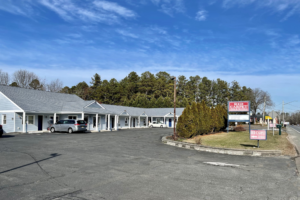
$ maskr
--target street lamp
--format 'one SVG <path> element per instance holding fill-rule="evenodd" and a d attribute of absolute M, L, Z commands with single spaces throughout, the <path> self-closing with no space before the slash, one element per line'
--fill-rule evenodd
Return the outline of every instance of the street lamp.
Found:
<path fill-rule="evenodd" d="M 177 123 L 176 116 L 176 78 L 177 77 L 173 76 L 172 75 L 171 80 L 174 80 L 174 124 L 173 135 L 173 139 L 176 140 L 176 136 L 175 125 L 175 120 Z"/>

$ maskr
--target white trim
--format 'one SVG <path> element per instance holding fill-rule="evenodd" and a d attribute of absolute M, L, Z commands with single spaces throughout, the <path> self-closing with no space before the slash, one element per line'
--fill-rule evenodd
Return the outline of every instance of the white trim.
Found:
<path fill-rule="evenodd" d="M 4 125 L 7 125 L 7 115 L 6 114 L 2 114 L 2 117 L 1 124 Z M 5 117 L 5 122 L 6 120 L 5 124 L 4 123 L 4 115 Z"/>
<path fill-rule="evenodd" d="M 128 114 L 121 114 L 125 112 L 125 111 L 123 111 L 118 115 L 123 116 L 129 116 L 130 115 L 126 110 L 126 113 Z"/>
<path fill-rule="evenodd" d="M 86 108 L 91 105 L 95 103 L 99 105 L 102 109 L 105 109 L 105 107 L 104 107 L 96 101 L 94 100 L 93 102 L 85 106 L 84 108 Z"/>
<path fill-rule="evenodd" d="M 14 113 L 14 132 L 16 132 L 16 113 Z"/>
<path fill-rule="evenodd" d="M 28 125 L 36 125 L 35 124 L 35 115 L 27 115 L 27 119 Z M 33 116 L 33 123 L 31 124 L 29 122 L 29 117 L 32 116 Z"/>
<path fill-rule="evenodd" d="M 16 106 L 22 111 L 24 111 L 24 110 L 10 99 L 4 94 L 1 92 L 0 93 L 12 103 Z"/>

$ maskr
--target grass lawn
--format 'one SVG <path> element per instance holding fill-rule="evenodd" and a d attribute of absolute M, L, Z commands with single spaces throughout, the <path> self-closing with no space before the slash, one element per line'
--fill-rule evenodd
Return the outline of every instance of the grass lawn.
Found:
<path fill-rule="evenodd" d="M 186 142 L 195 143 L 195 139 L 199 137 L 201 138 L 201 144 L 205 146 L 218 147 L 225 148 L 244 149 L 259 150 L 282 150 L 284 155 L 288 155 L 295 156 L 296 154 L 295 150 L 293 146 L 287 139 L 288 134 L 286 132 L 282 132 L 282 134 L 280 137 L 278 131 L 275 131 L 274 137 L 272 131 L 267 131 L 267 141 L 259 141 L 259 149 L 257 147 L 257 140 L 249 140 L 249 131 L 243 131 L 241 132 L 233 132 L 225 133 L 225 132 L 207 135 L 200 136 L 200 135 L 195 138 L 184 140 Z"/>

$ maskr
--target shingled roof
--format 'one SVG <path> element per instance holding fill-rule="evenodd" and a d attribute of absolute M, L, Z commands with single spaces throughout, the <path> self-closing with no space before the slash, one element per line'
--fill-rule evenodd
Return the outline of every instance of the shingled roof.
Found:
<path fill-rule="evenodd" d="M 104 104 L 100 104 L 95 101 L 86 101 L 77 96 L 78 95 L 51 92 L 15 87 L 0 85 L 0 91 L 23 110 L 26 112 L 47 113 L 75 112 L 97 113 L 106 114 L 120 115 L 126 110 L 127 113 L 132 116 L 140 116 L 144 114 L 144 112 L 147 116 L 156 117 L 162 117 L 169 114 L 173 116 L 174 108 L 142 108 L 123 106 Z M 179 116 L 183 113 L 184 108 L 176 108 L 176 115 Z"/>
<path fill-rule="evenodd" d="M 26 112 L 46 113 L 63 112 L 83 112 L 102 113 L 106 114 L 107 113 L 114 114 L 114 112 L 104 109 L 99 106 L 99 108 L 92 108 L 86 107 L 94 101 L 85 101 L 76 95 L 70 94 L 59 93 L 42 91 L 38 90 L 28 89 L 16 87 L 6 86 L 0 85 L 0 91 L 2 93 Z"/>

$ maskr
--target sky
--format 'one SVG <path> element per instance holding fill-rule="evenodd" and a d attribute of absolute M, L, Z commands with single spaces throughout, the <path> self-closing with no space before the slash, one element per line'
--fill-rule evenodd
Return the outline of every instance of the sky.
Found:
<path fill-rule="evenodd" d="M 300 27 L 299 23 L 300 11 L 300 0 L 140 0 L 0 0 L 0 69 L 11 74 L 16 70 L 25 69 L 32 71 L 49 81 L 58 78 L 62 80 L 64 85 L 71 86 L 83 81 L 90 82 L 92 76 L 96 73 L 100 74 L 102 79 L 108 79 L 115 78 L 119 81 L 133 71 L 139 74 L 148 71 L 154 73 L 164 71 L 176 76 L 183 75 L 187 77 L 197 75 L 211 79 L 219 78 L 231 82 L 236 80 L 243 86 L 254 88 L 260 88 L 269 92 L 275 104 L 272 109 L 277 110 L 282 109 L 282 101 L 289 104 L 285 104 L 285 111 L 289 112 L 300 110 Z"/>

